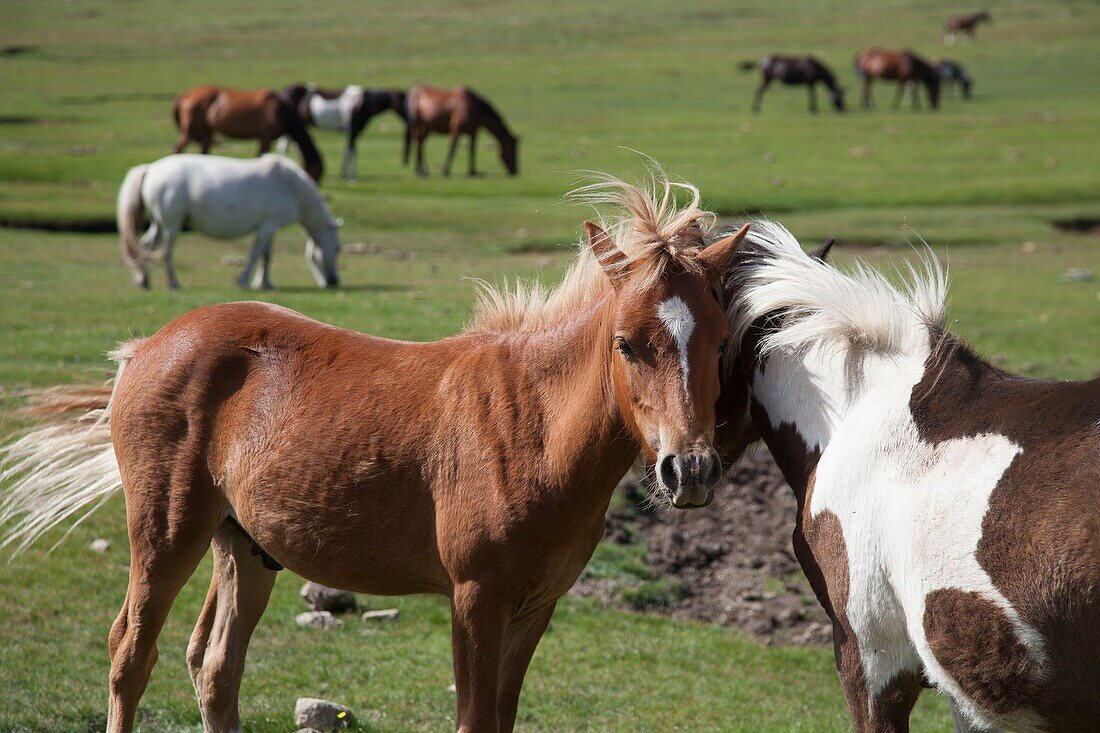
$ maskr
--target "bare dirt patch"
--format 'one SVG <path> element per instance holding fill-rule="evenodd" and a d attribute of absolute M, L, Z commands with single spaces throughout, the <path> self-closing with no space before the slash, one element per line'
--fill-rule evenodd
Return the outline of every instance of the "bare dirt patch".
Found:
<path fill-rule="evenodd" d="M 747 454 L 731 472 L 729 483 L 720 489 L 713 504 L 703 509 L 685 512 L 667 510 L 647 511 L 640 508 L 644 493 L 637 485 L 625 481 L 606 518 L 605 548 L 597 552 L 596 560 L 573 590 L 579 596 L 594 597 L 620 607 L 731 626 L 749 632 L 769 644 L 829 644 L 832 629 L 794 558 L 791 541 L 797 502 L 767 450 Z M 623 573 L 610 573 L 599 560 L 619 557 Z"/>

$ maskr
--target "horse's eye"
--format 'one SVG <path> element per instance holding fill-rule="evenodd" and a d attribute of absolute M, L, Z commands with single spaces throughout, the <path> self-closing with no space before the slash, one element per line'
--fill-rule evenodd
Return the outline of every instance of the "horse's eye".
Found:
<path fill-rule="evenodd" d="M 719 354 L 725 354 L 730 346 L 730 339 L 726 337 L 719 345 Z"/>
<path fill-rule="evenodd" d="M 633 349 L 629 343 L 624 337 L 616 336 L 613 341 L 614 342 L 614 346 L 623 356 L 629 360 L 633 360 L 635 356 Z"/>

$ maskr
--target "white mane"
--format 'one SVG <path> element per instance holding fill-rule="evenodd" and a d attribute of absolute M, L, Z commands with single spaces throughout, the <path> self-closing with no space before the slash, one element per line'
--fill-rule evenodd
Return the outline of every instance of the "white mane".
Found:
<path fill-rule="evenodd" d="M 754 221 L 731 274 L 730 288 L 734 296 L 727 310 L 736 344 L 759 317 L 782 313 L 782 326 L 766 334 L 760 345 L 761 355 L 780 350 L 801 350 L 815 343 L 830 342 L 851 350 L 895 353 L 903 350 L 917 328 L 926 333 L 928 326 L 942 326 L 946 307 L 947 276 L 936 257 L 927 249 L 918 253 L 918 263 L 908 263 L 901 271 L 903 283 L 900 287 L 863 262 L 858 262 L 851 272 L 844 272 L 805 253 L 796 238 L 784 227 L 776 222 Z"/>

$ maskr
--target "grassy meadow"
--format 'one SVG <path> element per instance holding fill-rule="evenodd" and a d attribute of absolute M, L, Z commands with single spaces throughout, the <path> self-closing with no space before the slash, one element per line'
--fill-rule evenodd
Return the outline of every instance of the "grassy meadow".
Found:
<path fill-rule="evenodd" d="M 1100 281 L 1065 281 L 1071 267 L 1100 272 L 1100 237 L 1057 229 L 1054 222 L 1100 219 L 1099 7 L 1088 1 L 987 3 L 995 22 L 979 28 L 977 42 L 944 47 L 939 29 L 959 7 L 953 2 L 609 2 L 331 2 L 64 2 L 0 3 L 0 313 L 0 437 L 20 428 L 18 392 L 24 388 L 106 379 L 105 351 L 122 338 L 151 333 L 172 318 L 201 305 L 258 296 L 342 326 L 398 338 L 431 340 L 461 328 L 474 296 L 470 278 L 560 277 L 587 211 L 562 199 L 588 168 L 633 178 L 645 169 L 640 150 L 701 189 L 706 204 L 724 218 L 764 215 L 781 220 L 808 245 L 837 235 L 840 266 L 857 256 L 891 269 L 925 239 L 950 266 L 952 327 L 1000 365 L 1035 376 L 1084 379 L 1100 371 Z M 232 285 L 250 241 L 219 242 L 185 232 L 175 251 L 183 291 L 169 293 L 157 268 L 151 293 L 131 289 L 114 234 L 65 231 L 110 227 L 117 188 L 128 167 L 167 155 L 176 138 L 169 107 L 176 92 L 202 83 L 279 88 L 297 80 L 333 86 L 471 85 L 494 102 L 520 137 L 520 177 L 506 177 L 489 135 L 479 135 L 481 178 L 467 178 L 463 143 L 451 179 L 438 176 L 446 140 L 431 137 L 426 155 L 434 176 L 422 180 L 400 165 L 401 127 L 392 114 L 375 119 L 359 142 L 359 182 L 338 180 L 342 136 L 316 130 L 328 170 L 322 186 L 343 226 L 342 289 L 317 291 L 302 260 L 303 233 L 293 226 L 279 233 L 273 267 L 274 292 L 247 295 Z M 521 730 L 843 731 L 851 728 L 828 649 L 769 648 L 731 629 L 629 614 L 566 598 L 534 659 L 520 707 Z M 127 554 L 123 507 L 115 500 L 82 526 L 50 556 L 45 551 L 60 532 L 0 571 L 0 731 L 102 731 L 107 673 L 106 635 L 125 591 Z M 312 632 L 295 628 L 300 579 L 284 572 L 253 641 L 241 699 L 244 727 L 262 733 L 291 731 L 294 698 L 317 695 L 348 704 L 368 731 L 443 731 L 453 726 L 448 611 L 434 598 L 366 599 L 371 607 L 399 606 L 401 622 L 377 628 L 350 617 L 338 631 Z M 977 80 L 972 102 L 946 96 L 940 112 L 890 111 L 893 88 L 878 86 L 876 111 L 860 111 L 851 58 L 871 43 L 957 59 Z M 161 657 L 143 702 L 141 731 L 199 731 L 202 726 L 184 665 L 185 642 L 205 594 L 210 565 L 204 564 L 180 596 L 160 642 Z M 834 68 L 849 93 L 849 114 L 807 113 L 805 90 L 772 85 L 757 116 L 748 110 L 759 77 L 738 71 L 737 63 L 777 51 L 814 53 Z M 928 692 L 917 708 L 915 730 L 947 730 L 951 721 L 944 702 Z M 249 157 L 255 143 L 224 141 L 214 152 Z M 95 536 L 112 540 L 105 556 L 86 549 Z"/>

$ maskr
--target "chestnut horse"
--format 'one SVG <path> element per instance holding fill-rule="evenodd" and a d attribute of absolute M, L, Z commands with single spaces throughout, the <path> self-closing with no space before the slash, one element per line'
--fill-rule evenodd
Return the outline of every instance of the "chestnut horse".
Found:
<path fill-rule="evenodd" d="M 985 11 L 963 15 L 957 15 L 950 18 L 945 25 L 944 34 L 944 42 L 950 45 L 954 43 L 959 33 L 965 34 L 971 39 L 975 38 L 975 33 L 977 25 L 982 22 L 991 22 L 991 15 Z"/>
<path fill-rule="evenodd" d="M 911 87 L 913 108 L 919 108 L 918 81 L 926 86 L 933 110 L 939 107 L 940 84 L 941 80 L 938 71 L 924 59 L 910 51 L 892 51 L 876 47 L 869 47 L 858 54 L 855 60 L 856 73 L 863 78 L 862 106 L 867 109 L 873 106 L 871 89 L 874 79 L 894 80 L 898 81 L 898 88 L 892 106 L 895 110 L 899 108 L 905 89 Z"/>
<path fill-rule="evenodd" d="M 303 169 L 318 183 L 323 175 L 323 162 L 320 153 L 291 103 L 285 98 L 270 89 L 246 91 L 208 85 L 185 91 L 178 95 L 173 106 L 173 115 L 181 135 L 175 147 L 176 154 L 182 152 L 191 140 L 197 142 L 204 154 L 209 152 L 215 133 L 238 139 L 260 139 L 259 156 L 269 152 L 274 141 L 285 135 L 294 140 L 300 150 Z"/>
<path fill-rule="evenodd" d="M 424 140 L 430 132 L 448 134 L 450 143 L 443 169 L 444 176 L 449 175 L 460 135 L 467 135 L 470 141 L 469 176 L 477 175 L 476 167 L 477 131 L 483 127 L 499 141 L 501 160 L 511 176 L 518 173 L 517 149 L 518 139 L 508 128 L 502 117 L 488 101 L 467 87 L 444 89 L 428 85 L 419 85 L 409 90 L 407 99 L 408 113 L 403 163 L 408 164 L 411 145 L 415 138 L 417 146 L 416 170 L 419 176 L 429 174 L 423 156 Z"/>
<path fill-rule="evenodd" d="M 346 146 L 341 166 L 341 176 L 346 179 L 354 179 L 357 175 L 357 160 L 356 141 L 374 116 L 390 109 L 402 118 L 406 119 L 406 93 L 399 90 L 369 89 L 353 85 L 340 90 L 323 89 L 311 84 L 296 84 L 286 87 L 281 95 L 290 102 L 304 123 L 323 129 L 343 131 L 347 136 Z M 280 153 L 285 149 L 285 138 L 281 138 Z"/>
<path fill-rule="evenodd" d="M 793 56 L 771 55 L 763 58 L 758 62 L 746 61 L 739 66 L 742 71 L 751 71 L 759 67 L 763 78 L 754 96 L 752 107 L 752 112 L 759 112 L 763 95 L 773 81 L 778 80 L 787 85 L 807 85 L 809 94 L 809 110 L 817 113 L 816 83 L 822 83 L 829 89 L 834 108 L 839 112 L 844 112 L 843 90 L 837 83 L 833 74 L 821 61 L 811 56 Z"/>
<path fill-rule="evenodd" d="M 1096 693 L 1100 662 L 1100 422 L 1100 382 L 1053 382 L 1028 379 L 994 368 L 944 328 L 947 281 L 932 254 L 910 271 L 909 282 L 900 288 L 863 264 L 848 275 L 803 252 L 795 238 L 779 225 L 757 222 L 728 274 L 725 291 L 736 352 L 727 360 L 718 412 L 717 444 L 727 458 L 736 458 L 749 441 L 762 436 L 799 502 L 793 539 L 796 556 L 832 623 L 837 668 L 856 731 L 904 731 L 921 687 L 931 683 L 950 698 L 964 725 L 1029 730 L 1100 730 L 1100 697 Z"/>
<path fill-rule="evenodd" d="M 459 731 L 511 731 L 525 670 L 558 600 L 575 582 L 603 534 L 604 516 L 615 485 L 640 453 L 657 465 L 655 491 L 675 507 L 706 506 L 722 470 L 710 443 L 719 388 L 718 356 L 729 340 L 727 321 L 713 289 L 748 228 L 706 246 L 707 216 L 690 186 L 691 204 L 678 209 L 667 181 L 655 194 L 613 180 L 587 189 L 588 200 L 623 204 L 629 212 L 608 232 L 587 222 L 588 244 L 557 289 L 486 290 L 470 328 L 456 336 L 428 344 L 391 341 L 340 329 L 267 303 L 236 303 L 203 307 L 175 320 L 147 339 L 128 342 L 118 349 L 119 371 L 113 390 L 104 387 L 96 419 L 43 427 L 5 448 L 1 478 L 11 481 L 0 522 L 19 517 L 5 540 L 24 546 L 50 527 L 124 489 L 132 551 L 127 598 L 110 634 L 109 733 L 128 732 L 157 655 L 156 639 L 175 597 L 212 543 L 215 563 L 212 584 L 186 655 L 207 731 L 239 731 L 237 700 L 248 640 L 267 603 L 279 564 L 322 584 L 373 594 L 439 593 L 451 600 Z M 96 406 L 94 392 L 49 392 L 49 409 Z"/>

